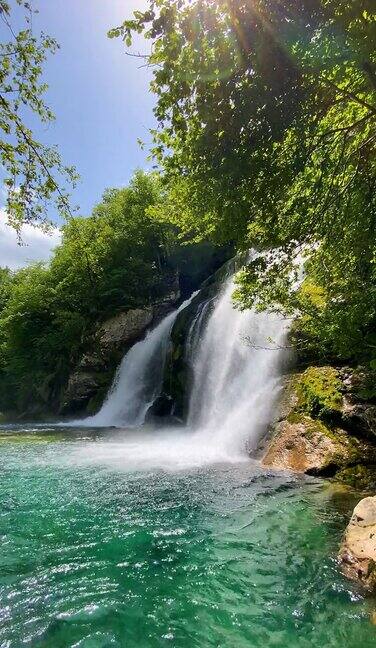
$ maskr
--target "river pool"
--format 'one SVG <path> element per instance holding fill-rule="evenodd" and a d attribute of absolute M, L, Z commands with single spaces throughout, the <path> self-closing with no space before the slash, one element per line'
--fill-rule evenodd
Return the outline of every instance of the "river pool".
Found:
<path fill-rule="evenodd" d="M 0 435 L 0 647 L 74 648 L 153 648 L 162 647 L 191 648 L 312 648 L 364 648 L 376 646 L 376 629 L 368 620 L 374 605 L 340 574 L 335 557 L 342 532 L 360 495 L 316 479 L 266 472 L 254 461 L 208 464 L 161 466 L 127 461 L 127 445 L 118 434 L 114 441 L 113 431 L 67 430 L 44 426 L 3 428 Z"/>

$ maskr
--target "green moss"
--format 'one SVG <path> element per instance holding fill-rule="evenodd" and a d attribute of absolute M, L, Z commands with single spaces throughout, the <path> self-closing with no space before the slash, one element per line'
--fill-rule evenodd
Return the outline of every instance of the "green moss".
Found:
<path fill-rule="evenodd" d="M 297 407 L 297 411 L 316 418 L 325 418 L 341 411 L 342 405 L 341 382 L 338 376 L 338 372 L 333 367 L 325 366 L 323 367 L 310 367 L 296 379 L 296 392 L 298 400 Z"/>
<path fill-rule="evenodd" d="M 287 420 L 290 424 L 296 424 L 303 423 L 304 421 L 304 417 L 302 414 L 295 411 L 293 411 L 288 415 Z"/>
<path fill-rule="evenodd" d="M 336 475 L 337 480 L 359 490 L 374 492 L 376 491 L 376 465 L 371 466 L 357 465 L 356 466 L 346 467 L 339 471 Z"/>
<path fill-rule="evenodd" d="M 325 436 L 330 436 L 330 431 L 322 422 L 318 420 L 314 420 L 310 419 L 307 425 L 307 422 L 306 425 L 306 434 L 312 436 L 317 433 L 327 435 Z M 306 421 L 308 420 L 306 416 Z"/>
<path fill-rule="evenodd" d="M 338 441 L 333 432 L 324 423 L 319 420 L 315 420 L 308 416 L 299 412 L 294 411 L 289 414 L 287 421 L 291 424 L 300 424 L 305 427 L 301 434 L 307 438 L 312 438 L 316 434 L 323 434 L 333 440 Z"/>

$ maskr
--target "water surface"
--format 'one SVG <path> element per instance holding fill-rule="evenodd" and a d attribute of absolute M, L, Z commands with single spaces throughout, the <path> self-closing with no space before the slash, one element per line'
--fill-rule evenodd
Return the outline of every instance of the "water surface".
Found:
<path fill-rule="evenodd" d="M 368 620 L 373 606 L 340 574 L 335 558 L 341 533 L 358 497 L 318 480 L 267 473 L 254 462 L 180 465 L 180 470 L 173 471 L 171 463 L 163 468 L 127 459 L 127 443 L 111 431 L 69 430 L 20 428 L 4 429 L 0 435 L 0 647 L 5 648 L 35 647 L 42 648 L 172 647 L 181 648 L 288 648 L 328 647 L 335 648 L 366 648 L 376 645 L 376 630 Z"/>

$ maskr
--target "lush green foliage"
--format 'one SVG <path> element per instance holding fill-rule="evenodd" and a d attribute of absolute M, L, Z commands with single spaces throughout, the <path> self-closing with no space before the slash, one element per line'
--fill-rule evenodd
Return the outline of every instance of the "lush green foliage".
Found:
<path fill-rule="evenodd" d="M 208 236 L 221 241 L 234 241 L 239 248 L 257 247 L 267 253 L 253 261 L 241 276 L 237 296 L 242 307 L 272 307 L 302 314 L 295 330 L 301 347 L 323 360 L 329 357 L 376 362 L 375 196 L 376 178 L 376 13 L 372 0 L 353 2 L 349 0 L 206 0 L 149 0 L 149 10 L 137 13 L 109 35 L 122 37 L 131 46 L 133 31 L 142 32 L 152 43 L 149 63 L 155 67 L 152 88 L 158 98 L 155 113 L 160 126 L 154 133 L 153 153 L 165 170 L 170 189 L 169 199 L 155 210 L 159 219 L 169 219 L 194 239 Z M 299 289 L 296 270 L 303 256 L 309 256 L 308 279 Z"/>
<path fill-rule="evenodd" d="M 77 175 L 73 167 L 65 167 L 56 148 L 48 147 L 37 141 L 28 125 L 32 116 L 39 118 L 42 123 L 48 123 L 55 117 L 44 101 L 44 95 L 47 87 L 41 80 L 44 63 L 48 54 L 55 52 L 58 46 L 55 40 L 43 33 L 38 37 L 33 34 L 32 23 L 33 10 L 30 2 L 23 0 L 14 0 L 10 2 L 0 0 L 0 14 L 1 26 L 10 40 L 0 42 L 0 127 L 2 134 L 0 141 L 0 157 L 4 185 L 7 191 L 7 211 L 10 223 L 19 230 L 23 222 L 45 221 L 48 207 L 51 201 L 62 217 L 71 214 L 67 189 L 67 185 L 74 184 L 77 179 Z M 12 16 L 18 5 L 25 11 L 25 27 L 17 32 L 12 25 Z"/>
<path fill-rule="evenodd" d="M 174 234 L 170 225 L 162 225 L 148 217 L 147 209 L 162 197 L 162 191 L 158 177 L 137 172 L 127 189 L 108 190 L 90 218 L 73 218 L 64 226 L 62 243 L 57 248 L 49 265 L 36 264 L 13 273 L 3 268 L 0 273 L 0 392 L 3 406 L 22 408 L 33 399 L 51 401 L 56 397 L 79 353 L 85 339 L 97 322 L 116 311 L 152 303 L 164 292 L 175 271 L 168 263 L 169 254 L 174 248 Z"/>

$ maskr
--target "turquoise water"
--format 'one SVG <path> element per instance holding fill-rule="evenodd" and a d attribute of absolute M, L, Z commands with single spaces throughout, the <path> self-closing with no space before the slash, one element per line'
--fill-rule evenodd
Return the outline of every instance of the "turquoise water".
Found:
<path fill-rule="evenodd" d="M 354 586 L 341 576 L 335 558 L 340 536 L 358 495 L 350 494 L 317 480 L 265 473 L 255 462 L 186 468 L 177 472 L 148 468 L 127 467 L 126 457 L 115 463 L 108 460 L 85 462 L 95 446 L 99 458 L 106 447 L 106 435 L 96 438 L 86 430 L 60 433 L 46 429 L 21 433 L 20 429 L 10 434 L 3 431 L 0 444 L 1 495 L 0 514 L 0 647 L 7 648 L 26 646 L 42 648 L 102 648 L 116 646 L 127 648 L 190 647 L 250 648 L 367 647 L 376 645 L 376 628 L 368 621 L 373 602 L 364 599 Z"/>

